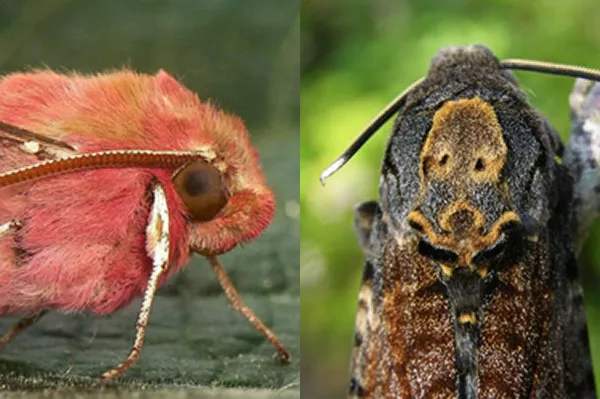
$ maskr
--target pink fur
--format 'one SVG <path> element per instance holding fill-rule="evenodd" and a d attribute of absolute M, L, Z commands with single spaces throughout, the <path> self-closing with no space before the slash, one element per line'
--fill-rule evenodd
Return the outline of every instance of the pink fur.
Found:
<path fill-rule="evenodd" d="M 256 237 L 269 225 L 274 211 L 274 197 L 267 187 L 258 163 L 258 156 L 241 121 L 200 100 L 164 71 L 152 76 L 123 71 L 89 77 L 74 74 L 65 76 L 48 71 L 8 75 L 0 81 L 0 120 L 73 145 L 81 152 L 114 149 L 194 150 L 210 149 L 227 168 L 224 177 L 230 196 L 228 203 L 214 220 L 202 223 L 189 223 L 186 210 L 171 182 L 172 170 L 156 169 L 106 169 L 74 172 L 0 189 L 0 225 L 15 219 L 23 225 L 17 233 L 0 235 L 0 315 L 48 308 L 69 311 L 90 310 L 98 314 L 106 314 L 126 305 L 135 297 L 143 293 L 152 266 L 145 249 L 145 230 L 151 204 L 149 190 L 153 181 L 159 181 L 165 189 L 170 215 L 170 275 L 186 264 L 191 250 L 206 254 L 224 253 L 239 243 Z M 38 157 L 24 152 L 17 145 L 0 140 L 0 172 L 38 162 Z"/>

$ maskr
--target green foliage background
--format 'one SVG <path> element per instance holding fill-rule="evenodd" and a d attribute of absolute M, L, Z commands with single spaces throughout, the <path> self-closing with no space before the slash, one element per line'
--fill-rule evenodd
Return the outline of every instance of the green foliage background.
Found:
<path fill-rule="evenodd" d="M 600 67 L 600 2 L 551 0 L 523 1 L 494 0 L 490 1 L 460 0 L 347 0 L 343 2 L 331 0 L 309 0 L 301 2 L 301 207 L 302 211 L 301 240 L 302 397 L 343 397 L 348 385 L 348 364 L 352 341 L 356 303 L 363 260 L 352 230 L 353 205 L 361 201 L 376 198 L 380 163 L 391 124 L 386 125 L 345 168 L 321 187 L 318 181 L 319 173 L 341 153 L 370 119 L 398 93 L 426 72 L 431 57 L 443 46 L 476 43 L 486 44 L 500 58 L 528 58 Z M 541 109 L 566 141 L 570 130 L 568 99 L 573 79 L 518 72 L 518 77 L 534 106 Z M 595 228 L 582 255 L 588 316 L 597 378 L 600 388 L 600 287 L 597 276 L 600 272 L 600 230 Z"/>

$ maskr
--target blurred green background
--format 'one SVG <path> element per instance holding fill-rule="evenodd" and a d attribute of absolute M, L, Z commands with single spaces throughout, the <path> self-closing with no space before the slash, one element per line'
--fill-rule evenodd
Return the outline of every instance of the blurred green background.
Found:
<path fill-rule="evenodd" d="M 196 387 L 236 388 L 236 397 L 264 397 L 266 390 L 284 390 L 287 397 L 299 396 L 300 343 L 299 254 L 299 75 L 300 19 L 298 2 L 267 0 L 242 1 L 232 0 L 130 0 L 49 0 L 13 1 L 0 1 L 0 74 L 46 66 L 57 70 L 90 73 L 125 67 L 152 74 L 163 68 L 204 99 L 210 99 L 222 108 L 241 117 L 245 122 L 254 144 L 258 147 L 264 172 L 277 197 L 276 217 L 269 229 L 258 239 L 234 250 L 221 259 L 243 298 L 292 352 L 293 363 L 283 367 L 273 355 L 275 350 L 241 316 L 231 309 L 208 264 L 199 257 L 160 290 L 151 314 L 144 350 L 135 366 L 108 388 L 148 389 L 158 387 L 169 390 L 184 389 L 197 393 Z M 124 360 L 133 342 L 135 318 L 139 308 L 139 301 L 107 318 L 52 313 L 0 350 L 0 390 L 40 390 L 59 387 L 69 389 L 96 384 L 100 373 Z M 7 330 L 16 318 L 0 317 L 0 333 Z M 249 388 L 260 390 L 248 393 Z"/>
<path fill-rule="evenodd" d="M 302 396 L 308 398 L 341 398 L 347 393 L 349 364 L 358 291 L 363 262 L 352 228 L 353 204 L 376 198 L 381 161 L 391 125 L 387 124 L 346 167 L 321 187 L 318 178 L 320 172 L 345 149 L 367 123 L 398 93 L 426 72 L 431 58 L 442 46 L 476 43 L 486 44 L 499 58 L 528 58 L 600 67 L 600 2 L 595 1 L 421 0 L 382 0 L 362 1 L 306 0 L 301 3 L 301 181 L 300 201 L 302 211 L 301 240 Z M 570 129 L 568 98 L 573 79 L 526 73 L 516 73 L 534 106 L 542 110 L 565 140 Z M 587 308 L 594 360 L 597 366 L 597 385 L 600 389 L 600 245 L 600 229 L 595 228 L 582 255 Z"/>

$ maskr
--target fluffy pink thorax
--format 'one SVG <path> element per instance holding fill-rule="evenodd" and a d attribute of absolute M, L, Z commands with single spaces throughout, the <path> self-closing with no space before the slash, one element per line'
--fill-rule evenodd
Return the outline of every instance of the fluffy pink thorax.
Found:
<path fill-rule="evenodd" d="M 258 160 L 258 156 L 240 119 L 226 114 L 209 103 L 203 102 L 164 71 L 152 76 L 123 71 L 93 76 L 63 75 L 48 71 L 8 75 L 0 81 L 0 120 L 72 144 L 79 153 L 112 149 L 176 150 L 200 150 L 215 154 L 214 162 L 219 164 L 230 196 L 227 205 L 211 222 L 191 223 L 186 209 L 171 183 L 172 170 L 131 168 L 79 171 L 0 189 L 0 225 L 16 219 L 22 226 L 17 232 L 0 236 L 0 314 L 47 308 L 75 311 L 89 309 L 100 314 L 109 313 L 127 304 L 144 290 L 152 266 L 145 249 L 145 229 L 151 204 L 150 187 L 155 180 L 165 187 L 170 215 L 170 274 L 187 262 L 191 250 L 206 254 L 225 253 L 239 243 L 255 238 L 267 227 L 273 217 L 274 197 L 266 185 Z M 0 172 L 41 161 L 37 155 L 29 155 L 13 143 L 0 141 Z"/>

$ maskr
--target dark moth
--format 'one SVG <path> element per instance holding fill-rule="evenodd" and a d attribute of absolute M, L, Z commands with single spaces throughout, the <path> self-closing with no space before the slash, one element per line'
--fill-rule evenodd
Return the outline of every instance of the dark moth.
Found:
<path fill-rule="evenodd" d="M 408 92 L 397 117 L 383 160 L 379 201 L 366 202 L 357 207 L 355 224 L 366 259 L 357 317 L 350 392 L 353 397 L 386 398 L 593 398 L 595 392 L 581 288 L 578 278 L 577 247 L 597 210 L 598 194 L 597 153 L 600 149 L 600 126 L 594 123 L 592 110 L 599 110 L 600 93 L 586 82 L 579 82 L 571 98 L 574 131 L 567 149 L 545 118 L 529 104 L 512 73 L 506 70 L 488 49 L 478 46 L 444 49 L 434 57 L 426 78 Z"/>

